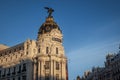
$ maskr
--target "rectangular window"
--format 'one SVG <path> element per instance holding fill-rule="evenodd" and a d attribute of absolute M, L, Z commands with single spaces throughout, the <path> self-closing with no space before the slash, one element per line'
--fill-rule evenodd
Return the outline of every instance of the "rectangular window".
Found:
<path fill-rule="evenodd" d="M 21 65 L 19 65 L 19 69 L 18 73 L 22 72 L 21 71 Z"/>
<path fill-rule="evenodd" d="M 45 69 L 50 69 L 50 61 L 45 61 Z"/>
<path fill-rule="evenodd" d="M 21 50 L 21 47 L 19 47 L 19 50 Z"/>
<path fill-rule="evenodd" d="M 26 63 L 24 63 L 23 66 L 22 72 L 25 72 L 26 70 Z"/>
<path fill-rule="evenodd" d="M 15 66 L 14 69 L 14 73 L 16 69 L 16 68 Z"/>
<path fill-rule="evenodd" d="M 12 79 L 15 80 L 15 78 Z"/>
<path fill-rule="evenodd" d="M 50 53 L 49 52 L 49 48 L 47 46 L 46 48 L 46 54 Z"/>
<path fill-rule="evenodd" d="M 10 73 L 10 67 L 8 70 L 8 74 L 7 74 L 9 77 Z"/>
<path fill-rule="evenodd" d="M 6 73 L 6 69 L 4 69 L 4 76 Z"/>
<path fill-rule="evenodd" d="M 21 80 L 19 76 L 18 79 L 19 80 Z"/>
<path fill-rule="evenodd" d="M 4 69 L 4 75 L 3 73 L 2 77 L 5 77 L 6 71 L 6 69 Z"/>
<path fill-rule="evenodd" d="M 58 54 L 58 48 L 56 48 L 56 54 Z"/>
<path fill-rule="evenodd" d="M 13 67 L 13 71 L 12 74 L 15 75 L 16 67 Z"/>
<path fill-rule="evenodd" d="M 40 47 L 38 50 L 38 53 L 40 53 Z"/>
<path fill-rule="evenodd" d="M 27 78 L 25 74 L 23 77 L 22 75 L 22 80 L 27 80 Z"/>
<path fill-rule="evenodd" d="M 0 79 L 1 77 L 1 69 L 0 71 Z"/>
<path fill-rule="evenodd" d="M 26 55 L 28 55 L 28 51 L 27 50 Z"/>
<path fill-rule="evenodd" d="M 56 62 L 56 70 L 59 70 L 59 62 Z"/>

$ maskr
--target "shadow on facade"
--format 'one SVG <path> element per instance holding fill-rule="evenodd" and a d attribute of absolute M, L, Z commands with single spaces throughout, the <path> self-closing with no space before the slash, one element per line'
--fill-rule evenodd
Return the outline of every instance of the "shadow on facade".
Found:
<path fill-rule="evenodd" d="M 63 79 L 62 76 L 60 76 L 56 74 L 54 75 L 56 76 L 51 76 L 50 72 L 51 71 L 47 70 L 44 69 L 43 74 L 44 75 L 43 77 L 40 73 L 42 72 L 40 71 L 41 72 L 38 71 L 39 67 L 38 66 L 38 62 L 33 61 L 35 60 L 25 59 L 27 60 L 22 60 L 18 63 L 11 64 L 4 66 L 0 66 L 0 80 L 66 80 L 68 79 Z M 44 65 L 42 65 L 43 67 L 44 68 Z"/>

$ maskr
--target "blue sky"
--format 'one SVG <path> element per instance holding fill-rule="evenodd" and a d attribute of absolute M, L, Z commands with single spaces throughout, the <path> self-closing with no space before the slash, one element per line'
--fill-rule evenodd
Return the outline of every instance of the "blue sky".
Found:
<path fill-rule="evenodd" d="M 12 46 L 25 41 L 27 39 L 36 39 L 37 37 L 37 33 L 39 28 L 44 21 L 47 16 L 46 10 L 43 8 L 46 6 L 54 8 L 55 12 L 53 13 L 55 21 L 56 21 L 62 30 L 64 38 L 64 41 L 63 46 L 64 44 L 66 54 L 68 58 L 69 68 L 69 79 L 72 80 L 78 75 L 83 75 L 83 71 L 91 69 L 94 66 L 103 66 L 104 64 L 105 59 L 105 55 L 109 53 L 113 53 L 118 51 L 118 46 L 120 42 L 120 0 L 68 0 L 17 0 L 0 0 L 0 43 L 5 44 L 9 46 Z"/>

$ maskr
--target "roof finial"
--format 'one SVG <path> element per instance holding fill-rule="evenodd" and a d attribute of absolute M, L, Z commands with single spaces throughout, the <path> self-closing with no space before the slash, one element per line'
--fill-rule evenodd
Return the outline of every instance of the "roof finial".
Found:
<path fill-rule="evenodd" d="M 51 16 L 54 11 L 54 9 L 47 7 L 43 7 L 49 11 L 46 13 L 49 13 L 48 17 L 53 17 Z"/>

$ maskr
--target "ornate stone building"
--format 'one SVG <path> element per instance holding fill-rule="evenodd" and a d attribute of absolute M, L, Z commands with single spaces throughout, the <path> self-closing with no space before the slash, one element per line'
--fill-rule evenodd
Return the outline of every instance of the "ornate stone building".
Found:
<path fill-rule="evenodd" d="M 20 44 L 16 45 L 12 47 L 6 47 L 2 48 L 3 46 L 0 49 L 0 80 L 66 80 L 68 79 L 67 70 L 67 59 L 64 52 L 64 48 L 62 44 L 62 41 L 63 37 L 62 32 L 57 24 L 54 20 L 53 16 L 51 16 L 51 15 L 54 10 L 50 8 L 46 8 L 48 9 L 49 16 L 47 17 L 45 22 L 43 23 L 38 32 L 37 40 L 27 40 L 24 42 Z"/>
<path fill-rule="evenodd" d="M 85 73 L 87 74 L 84 74 L 84 79 L 81 80 L 120 80 L 120 51 L 116 54 L 109 54 L 106 56 L 105 67 L 96 67 L 92 68 L 92 71 L 86 72 Z"/>

